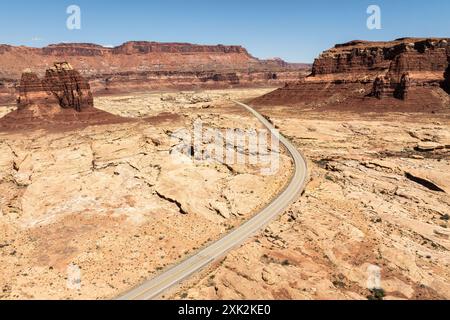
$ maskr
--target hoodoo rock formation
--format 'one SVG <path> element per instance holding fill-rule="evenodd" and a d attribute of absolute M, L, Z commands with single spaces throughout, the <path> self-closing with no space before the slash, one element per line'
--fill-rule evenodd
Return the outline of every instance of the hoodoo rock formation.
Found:
<path fill-rule="evenodd" d="M 34 73 L 27 69 L 22 75 L 18 89 L 17 109 L 0 119 L 0 130 L 28 129 L 38 127 L 47 127 L 55 129 L 76 126 L 121 122 L 126 120 L 95 108 L 89 83 L 67 62 L 55 63 L 54 66 L 46 70 L 45 76 L 42 80 Z"/>
<path fill-rule="evenodd" d="M 389 42 L 378 42 L 354 41 L 344 44 L 337 45 L 333 48 L 324 52 L 316 59 L 310 76 L 300 82 L 289 84 L 282 88 L 255 100 L 255 104 L 279 104 L 308 105 L 320 108 L 363 110 L 401 109 L 405 111 L 431 111 L 438 112 L 448 108 L 448 99 L 442 99 L 442 90 L 441 85 L 444 81 L 444 72 L 449 67 L 448 58 L 450 51 L 449 39 L 426 39 L 404 38 Z"/>
<path fill-rule="evenodd" d="M 129 42 L 113 48 L 90 44 L 56 44 L 41 48 L 17 47 L 5 45 L 0 45 L 0 102 L 12 102 L 14 95 L 14 88 L 17 84 L 23 70 L 28 67 L 39 76 L 43 76 L 45 72 L 56 60 L 69 62 L 85 77 L 90 81 L 92 92 L 97 93 L 111 93 L 163 89 L 225 88 L 239 86 L 254 86 L 269 85 L 278 86 L 287 81 L 297 81 L 310 70 L 310 65 L 285 63 L 282 59 L 260 60 L 250 55 L 245 48 L 238 46 L 229 46 L 219 45 L 211 46 L 182 43 L 168 43 L 142 42 Z"/>
<path fill-rule="evenodd" d="M 30 105 L 37 104 L 57 104 L 62 108 L 66 109 L 70 108 L 80 112 L 84 109 L 93 107 L 93 98 L 89 84 L 69 63 L 55 63 L 54 66 L 46 71 L 45 78 L 41 81 L 37 75 L 28 70 L 23 73 L 18 90 L 19 91 L 18 108 L 22 109 Z"/>

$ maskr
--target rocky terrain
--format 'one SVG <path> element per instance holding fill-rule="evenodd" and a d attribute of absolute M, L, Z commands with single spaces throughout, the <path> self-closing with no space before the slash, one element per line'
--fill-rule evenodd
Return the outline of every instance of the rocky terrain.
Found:
<path fill-rule="evenodd" d="M 267 93 L 271 89 L 237 89 L 200 92 L 160 93 L 95 98 L 95 106 L 120 116 L 133 117 L 135 122 L 87 127 L 81 130 L 60 132 L 36 130 L 0 134 L 1 159 L 0 196 L 0 260 L 4 269 L 0 280 L 1 298 L 110 298 L 147 279 L 246 220 L 281 189 L 290 174 L 290 160 L 284 156 L 281 176 L 262 177 L 254 166 L 226 166 L 208 163 L 174 163 L 169 151 L 173 143 L 170 132 L 191 126 L 198 117 L 215 128 L 252 128 L 258 125 L 253 118 L 229 102 L 230 99 L 249 100 Z M 449 173 L 450 118 L 444 114 L 400 113 L 370 113 L 306 111 L 299 114 L 297 108 L 273 105 L 259 108 L 309 159 L 311 180 L 304 195 L 264 231 L 211 267 L 164 297 L 169 298 L 208 299 L 260 298 L 267 299 L 448 299 L 450 295 L 449 217 L 450 201 Z M 381 269 L 381 290 L 371 291 L 366 286 L 373 266 Z M 74 267 L 79 269 L 79 278 L 70 276 Z M 81 286 L 73 288 L 67 285 L 70 279 Z"/>
<path fill-rule="evenodd" d="M 260 235 L 256 236 L 224 259 L 166 295 L 167 298 L 206 299 L 450 299 L 450 240 L 449 223 L 450 201 L 450 99 L 447 93 L 449 48 L 448 39 L 401 39 L 393 42 L 377 42 L 353 41 L 326 51 L 314 63 L 312 74 L 301 82 L 293 83 L 250 101 L 302 150 L 309 160 L 311 180 L 304 195 Z M 379 275 L 379 286 L 373 287 L 374 272 Z"/>
<path fill-rule="evenodd" d="M 450 197 L 450 117 L 415 113 L 368 113 L 303 111 L 300 115 L 296 108 L 272 105 L 258 108 L 287 136 L 303 151 L 309 161 L 311 180 L 303 197 L 295 203 L 276 221 L 270 224 L 266 230 L 216 264 L 167 295 L 166 298 L 181 299 L 450 299 L 450 227 L 449 223 Z M 370 279 L 374 276 L 372 270 L 380 270 L 380 289 L 369 290 Z"/>
<path fill-rule="evenodd" d="M 113 49 L 92 45 L 54 45 L 43 49 L 0 47 L 0 63 L 6 57 L 12 72 L 2 74 L 0 90 L 4 98 L 17 89 L 17 104 L 0 107 L 0 261 L 3 271 L 0 275 L 0 299 L 112 298 L 172 265 L 246 221 L 281 191 L 291 176 L 292 160 L 281 150 L 279 171 L 273 176 L 262 176 L 260 163 L 231 164 L 196 157 L 194 145 L 188 145 L 188 155 L 173 152 L 182 139 L 180 130 L 191 130 L 198 121 L 224 135 L 227 128 L 240 132 L 261 127 L 257 120 L 230 101 L 234 99 L 255 104 L 308 158 L 311 180 L 304 195 L 264 231 L 224 258 L 167 294 L 163 298 L 204 299 L 450 299 L 450 234 L 449 230 L 450 196 L 450 143 L 449 48 L 447 39 L 400 39 L 390 43 L 355 41 L 328 50 L 316 60 L 311 75 L 301 82 L 289 84 L 280 89 L 218 89 L 208 91 L 190 89 L 179 92 L 139 93 L 93 97 L 93 91 L 137 90 L 161 83 L 150 81 L 158 61 L 164 61 L 160 77 L 177 86 L 181 75 L 191 77 L 194 66 L 214 66 L 205 83 L 237 82 L 238 73 L 227 71 L 227 60 L 232 58 L 234 68 L 250 63 L 274 85 L 280 78 L 278 73 L 267 78 L 267 64 L 277 64 L 299 76 L 299 72 L 279 61 L 261 62 L 239 47 L 176 44 L 130 43 Z M 224 143 L 224 148 L 246 158 L 252 153 L 248 144 L 239 148 Z M 18 51 L 38 66 L 22 72 Z M 213 139 L 205 139 L 198 148 L 204 153 L 212 149 Z M 278 154 L 275 149 L 257 150 L 260 158 Z M 380 273 L 380 288 L 369 287 L 375 273 Z M 178 59 L 189 71 L 172 70 Z M 66 57 L 74 57 L 76 65 L 46 61 L 71 61 Z M 11 78 L 22 77 L 16 89 Z M 121 81 L 104 80 L 112 74 Z M 256 73 L 241 71 L 250 77 Z"/>
<path fill-rule="evenodd" d="M 57 124 L 36 126 L 23 130 L 0 130 L 0 262 L 3 270 L 0 274 L 0 299 L 86 299 L 113 298 L 186 257 L 248 219 L 283 188 L 290 174 L 291 160 L 282 152 L 279 172 L 272 176 L 262 176 L 260 165 L 250 164 L 230 164 L 207 160 L 196 160 L 173 152 L 173 146 L 179 143 L 176 133 L 181 129 L 190 129 L 195 121 L 201 120 L 205 126 L 224 131 L 228 129 L 243 130 L 258 128 L 259 123 L 246 112 L 230 103 L 229 99 L 247 95 L 243 90 L 160 94 L 156 98 L 148 95 L 129 96 L 120 104 L 121 97 L 102 97 L 94 100 L 95 105 L 114 113 L 114 117 L 135 117 L 119 123 L 91 123 L 73 128 L 53 128 Z M 30 90 L 35 86 L 28 86 L 21 97 L 18 111 L 29 106 L 27 102 L 32 96 L 31 106 L 47 96 L 47 92 Z M 58 110 L 82 113 L 91 107 L 91 100 L 75 99 L 67 109 L 58 104 Z M 61 76 L 68 72 L 74 76 L 76 72 L 64 64 Z M 249 156 L 249 150 L 245 148 L 236 150 L 240 155 Z M 51 94 L 43 107 L 54 105 Z M 202 149 L 208 149 L 212 141 L 203 141 Z M 271 155 L 275 150 L 262 150 L 263 156 Z M 264 93 L 259 89 L 247 96 L 251 97 Z M 70 77 L 64 77 L 62 83 L 71 84 Z M 177 113 L 161 113 L 162 107 Z M 114 101 L 114 107 L 110 109 L 108 101 Z M 224 114 L 222 106 L 232 111 Z M 81 112 L 72 108 L 81 105 Z M 153 110 L 142 100 L 152 104 Z M 36 77 L 25 75 L 36 82 Z M 188 107 L 182 109 L 189 98 Z M 81 120 L 71 119 L 72 124 Z M 203 108 L 206 100 L 209 107 Z M 75 101 L 88 101 L 79 104 Z"/>
<path fill-rule="evenodd" d="M 206 299 L 450 299 L 450 234 L 449 230 L 450 188 L 450 98 L 448 94 L 449 39 L 400 39 L 393 42 L 377 42 L 353 41 L 326 51 L 314 63 L 312 74 L 302 81 L 290 84 L 250 101 L 302 150 L 310 162 L 311 180 L 304 195 L 263 232 L 216 264 L 167 294 L 165 298 Z M 379 275 L 379 286 L 373 287 L 374 273 Z"/>
<path fill-rule="evenodd" d="M 233 100 L 241 101 L 258 97 L 274 90 L 276 88 L 254 88 L 252 89 L 240 88 L 234 89 L 220 89 L 203 91 L 199 90 L 193 91 L 188 90 L 177 92 L 155 92 L 135 94 L 127 94 L 112 96 L 103 96 L 95 97 L 95 106 L 100 109 L 129 118 L 137 118 L 154 117 L 162 115 L 177 115 L 182 116 L 199 109 L 202 113 L 215 112 L 217 101 L 225 102 Z"/>
<path fill-rule="evenodd" d="M 227 46 L 221 45 L 211 46 L 182 43 L 128 42 L 113 48 L 92 44 L 57 44 L 42 48 L 17 47 L 6 45 L 0 45 L 0 103 L 9 103 L 15 101 L 15 88 L 24 69 L 28 69 L 42 77 L 48 68 L 53 66 L 54 61 L 67 61 L 85 77 L 89 80 L 93 93 L 111 94 L 153 90 L 171 89 L 182 90 L 198 88 L 223 88 L 253 86 L 278 86 L 288 81 L 297 81 L 307 73 L 310 68 L 308 64 L 289 64 L 280 59 L 261 60 L 252 56 L 242 46 Z"/>
<path fill-rule="evenodd" d="M 286 86 L 253 101 L 255 104 L 264 105 L 280 104 L 302 106 L 319 110 L 388 111 L 441 113 L 448 111 L 450 104 L 450 99 L 448 95 L 443 89 L 445 85 L 445 71 L 448 67 L 448 60 L 450 56 L 450 48 L 449 39 L 425 39 L 405 38 L 389 42 L 378 42 L 354 41 L 336 46 L 324 52 L 315 60 L 311 75 L 299 82 L 287 84 Z"/>

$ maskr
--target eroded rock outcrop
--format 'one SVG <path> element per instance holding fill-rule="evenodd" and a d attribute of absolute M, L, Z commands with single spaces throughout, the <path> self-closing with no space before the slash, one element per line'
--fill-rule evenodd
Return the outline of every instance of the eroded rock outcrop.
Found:
<path fill-rule="evenodd" d="M 93 97 L 91 92 L 89 83 L 80 75 L 78 71 L 74 70 L 70 64 L 66 63 L 59 63 L 54 65 L 54 67 L 46 71 L 46 75 L 43 81 L 44 88 L 47 92 L 51 92 L 58 101 L 59 105 L 63 108 L 72 108 L 79 112 L 84 108 L 93 107 Z"/>
<path fill-rule="evenodd" d="M 402 76 L 399 82 L 396 86 L 394 93 L 394 97 L 395 97 L 399 99 L 405 100 L 408 98 L 409 90 L 411 86 L 411 81 L 410 77 L 409 72 L 405 72 Z"/>
<path fill-rule="evenodd" d="M 449 66 L 448 66 L 444 75 L 444 84 L 443 86 L 446 91 L 450 94 L 450 55 L 448 59 L 449 63 Z"/>
<path fill-rule="evenodd" d="M 385 76 L 378 76 L 374 81 L 372 90 L 371 95 L 379 99 L 382 99 L 386 97 L 391 93 L 392 93 L 391 84 L 391 80 L 389 77 Z"/>
<path fill-rule="evenodd" d="M 53 67 L 47 70 L 43 81 L 34 73 L 28 70 L 23 73 L 18 90 L 19 91 L 18 106 L 21 109 L 34 104 L 58 104 L 61 108 L 68 109 L 73 109 L 80 113 L 82 109 L 93 107 L 93 97 L 91 92 L 89 83 L 82 77 L 78 71 L 74 70 L 69 63 L 55 63 Z"/>
<path fill-rule="evenodd" d="M 0 129 L 6 130 L 39 127 L 45 127 L 50 124 L 52 128 L 57 129 L 72 126 L 87 125 L 125 121 L 126 120 L 95 108 L 94 107 L 93 98 L 88 81 L 66 61 L 61 63 L 55 63 L 53 67 L 46 70 L 44 79 L 40 79 L 37 74 L 32 72 L 28 69 L 23 72 L 18 90 L 17 109 L 0 119 Z"/>
<path fill-rule="evenodd" d="M 353 41 L 345 44 L 337 45 L 333 48 L 322 53 L 315 61 L 311 74 L 304 81 L 290 84 L 274 92 L 255 100 L 256 104 L 292 104 L 313 106 L 318 108 L 371 110 L 398 109 L 413 111 L 439 112 L 448 109 L 448 99 L 443 98 L 441 85 L 444 81 L 444 72 L 449 65 L 448 60 L 450 49 L 449 39 L 421 39 L 405 38 L 389 42 Z"/>
<path fill-rule="evenodd" d="M 375 97 L 381 100 L 390 97 L 394 97 L 398 99 L 405 100 L 408 98 L 408 95 L 411 84 L 410 74 L 406 71 L 399 80 L 395 80 L 388 75 L 383 76 L 379 76 L 375 79 L 373 83 L 373 87 L 372 91 L 370 95 Z"/>

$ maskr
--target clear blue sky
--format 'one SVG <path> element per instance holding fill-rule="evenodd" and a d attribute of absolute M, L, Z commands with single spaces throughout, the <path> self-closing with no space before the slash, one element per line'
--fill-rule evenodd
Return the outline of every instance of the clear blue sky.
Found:
<path fill-rule="evenodd" d="M 427 36 L 450 37 L 450 0 L 339 0 L 312 0 L 308 1 L 296 0 L 183 0 L 129 0 L 123 1 L 89 0 L 48 0 L 34 1 L 15 0 L 0 2 L 0 43 L 41 47 L 50 43 L 69 42 L 90 42 L 106 45 L 117 45 L 130 40 L 142 40 L 172 42 L 190 42 L 204 44 L 242 44 L 254 55 L 261 58 L 278 57 L 294 62 L 311 62 L 319 53 L 335 44 L 355 39 L 386 40 L 408 36 Z M 66 27 L 66 9 L 71 3 L 81 7 L 82 17 L 82 29 L 70 31 Z M 366 26 L 367 15 L 366 10 L 370 4 L 380 5 L 382 12 L 382 30 L 369 30 Z"/>

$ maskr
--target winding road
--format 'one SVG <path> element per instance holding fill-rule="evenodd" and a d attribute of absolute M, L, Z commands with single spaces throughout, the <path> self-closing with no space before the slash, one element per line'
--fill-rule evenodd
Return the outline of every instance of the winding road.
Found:
<path fill-rule="evenodd" d="M 254 235 L 285 211 L 287 207 L 300 197 L 307 183 L 308 175 L 307 163 L 305 157 L 284 137 L 279 134 L 269 121 L 251 107 L 240 102 L 234 101 L 237 104 L 251 112 L 265 127 L 271 131 L 273 136 L 279 138 L 280 143 L 283 144 L 294 161 L 295 171 L 289 183 L 277 198 L 276 198 L 258 214 L 248 221 L 240 226 L 230 233 L 189 258 L 152 279 L 140 285 L 119 297 L 118 300 L 146 300 L 157 299 L 168 289 L 180 283 L 195 273 L 201 270 L 209 264 L 225 256 L 228 252 L 244 243 L 248 238 Z"/>

